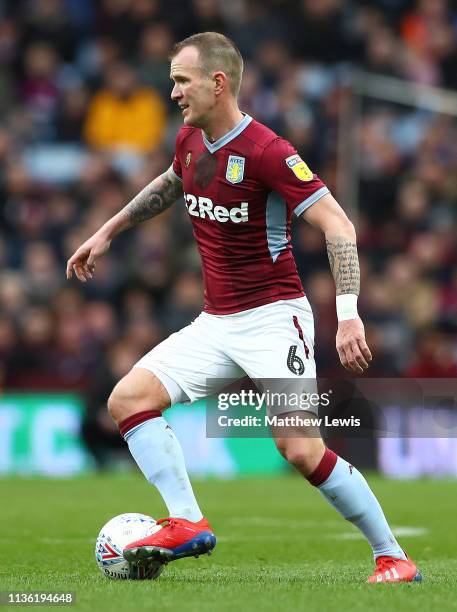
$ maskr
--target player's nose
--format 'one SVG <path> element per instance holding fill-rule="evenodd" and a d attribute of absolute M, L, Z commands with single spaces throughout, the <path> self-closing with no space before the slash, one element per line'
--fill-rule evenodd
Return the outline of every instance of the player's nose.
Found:
<path fill-rule="evenodd" d="M 179 99 L 182 97 L 182 93 L 177 85 L 175 84 L 172 90 L 171 95 L 171 99 L 174 101 Z"/>

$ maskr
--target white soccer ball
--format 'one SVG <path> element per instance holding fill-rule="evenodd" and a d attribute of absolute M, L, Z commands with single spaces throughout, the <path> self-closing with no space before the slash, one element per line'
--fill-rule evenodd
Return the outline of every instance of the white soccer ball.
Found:
<path fill-rule="evenodd" d="M 151 535 L 162 528 L 152 517 L 137 513 L 125 513 L 110 519 L 102 528 L 96 541 L 95 550 L 96 563 L 105 577 L 113 579 L 156 579 L 164 569 L 164 565 L 154 561 L 148 562 L 136 568 L 131 568 L 123 556 L 123 550 L 127 544 Z"/>

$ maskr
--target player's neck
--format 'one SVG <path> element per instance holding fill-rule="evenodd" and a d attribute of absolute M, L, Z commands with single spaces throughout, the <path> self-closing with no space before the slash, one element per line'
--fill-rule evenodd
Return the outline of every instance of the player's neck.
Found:
<path fill-rule="evenodd" d="M 205 135 L 209 142 L 214 142 L 218 140 L 238 125 L 243 119 L 243 115 L 237 106 L 225 110 L 222 116 L 220 114 L 215 120 L 211 122 L 211 125 L 206 126 L 203 130 Z"/>

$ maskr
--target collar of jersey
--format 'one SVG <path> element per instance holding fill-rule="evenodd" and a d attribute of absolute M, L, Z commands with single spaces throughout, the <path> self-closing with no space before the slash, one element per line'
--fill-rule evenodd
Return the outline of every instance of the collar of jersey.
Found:
<path fill-rule="evenodd" d="M 244 117 L 239 124 L 238 124 L 227 133 L 216 141 L 212 143 L 207 139 L 203 132 L 202 133 L 204 143 L 210 153 L 214 153 L 223 147 L 237 137 L 249 124 L 252 120 L 252 117 L 247 114 L 243 113 Z"/>

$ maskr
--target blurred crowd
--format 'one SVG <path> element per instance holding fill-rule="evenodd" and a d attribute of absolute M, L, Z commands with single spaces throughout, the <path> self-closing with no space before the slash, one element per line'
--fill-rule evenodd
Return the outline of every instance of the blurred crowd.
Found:
<path fill-rule="evenodd" d="M 239 46 L 246 63 L 239 107 L 290 140 L 305 159 L 335 193 L 341 98 L 347 94 L 348 80 L 354 68 L 457 91 L 457 12 L 452 1 L 441 0 L 105 0 L 0 0 L 0 275 L 0 383 L 6 389 L 75 389 L 87 393 L 90 411 L 110 436 L 111 428 L 101 410 L 114 383 L 144 354 L 169 334 L 187 324 L 200 312 L 202 303 L 200 265 L 185 207 L 179 202 L 166 213 L 118 237 L 97 267 L 95 280 L 86 284 L 65 280 L 65 262 L 76 248 L 172 162 L 174 138 L 182 120 L 171 102 L 168 53 L 173 42 L 198 31 L 215 30 L 228 34 Z M 375 358 L 371 372 L 377 376 L 457 376 L 457 268 L 456 264 L 457 194 L 457 119 L 371 100 L 363 109 L 356 136 L 360 162 L 358 211 L 354 219 L 357 228 L 362 275 L 360 309 Z M 333 286 L 322 236 L 304 223 L 295 223 L 294 248 L 301 276 L 315 313 L 318 370 L 323 375 L 342 374 L 334 347 L 336 327 Z"/>

